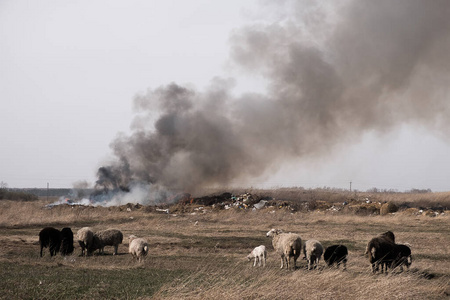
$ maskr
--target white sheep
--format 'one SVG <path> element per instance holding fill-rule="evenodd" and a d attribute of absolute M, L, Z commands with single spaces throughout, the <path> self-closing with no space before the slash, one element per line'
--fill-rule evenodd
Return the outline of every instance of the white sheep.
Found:
<path fill-rule="evenodd" d="M 93 242 L 94 233 L 90 227 L 84 227 L 80 229 L 79 229 L 77 233 L 77 239 L 80 246 L 82 250 L 81 254 L 82 256 L 86 255 L 86 256 L 92 252 Z"/>
<path fill-rule="evenodd" d="M 323 247 L 321 243 L 319 241 L 315 240 L 310 240 L 306 241 L 303 247 L 303 251 L 304 255 L 308 262 L 308 271 L 312 268 L 317 268 L 321 255 L 322 257 L 323 251 Z"/>
<path fill-rule="evenodd" d="M 296 267 L 296 262 L 301 252 L 302 247 L 302 243 L 301 239 L 299 235 L 294 233 L 283 233 L 283 231 L 279 229 L 272 229 L 265 235 L 268 237 L 272 237 L 272 243 L 275 250 L 281 257 L 281 269 L 283 268 L 285 263 L 287 269 L 291 268 L 290 267 L 290 258 L 293 257 L 294 261 L 293 269 L 297 268 Z"/>
<path fill-rule="evenodd" d="M 258 266 L 261 266 L 261 261 L 263 265 L 263 267 L 265 267 L 267 255 L 266 247 L 264 245 L 260 245 L 260 246 L 254 248 L 250 254 L 247 257 L 248 260 L 254 259 L 253 267 L 255 267 L 258 261 Z"/>
<path fill-rule="evenodd" d="M 138 238 L 134 235 L 129 236 L 129 253 L 140 262 L 144 260 L 144 258 L 148 253 L 148 241 L 142 238 Z"/>
<path fill-rule="evenodd" d="M 99 251 L 100 253 L 104 253 L 104 247 L 107 246 L 112 246 L 114 247 L 114 251 L 113 255 L 117 255 L 118 253 L 118 245 L 122 243 L 123 237 L 123 235 L 121 231 L 116 229 L 105 229 L 107 230 L 102 230 L 95 233 L 95 235 L 99 238 L 101 245 L 100 243 Z"/>

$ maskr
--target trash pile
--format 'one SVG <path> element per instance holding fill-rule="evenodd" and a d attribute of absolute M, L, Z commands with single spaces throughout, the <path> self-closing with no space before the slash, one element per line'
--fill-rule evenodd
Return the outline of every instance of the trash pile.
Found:
<path fill-rule="evenodd" d="M 218 195 L 211 195 L 195 198 L 189 197 L 185 197 L 171 210 L 180 210 L 185 212 L 190 210 L 197 211 L 202 211 L 206 208 L 209 208 L 219 210 L 239 209 L 244 210 L 258 210 L 271 205 L 270 202 L 276 201 L 270 197 L 263 197 L 254 195 L 250 193 L 245 193 L 236 195 L 226 192 Z M 192 209 L 188 209 L 189 206 Z"/>
<path fill-rule="evenodd" d="M 411 208 L 408 203 L 403 203 L 399 205 L 388 201 L 382 201 L 379 197 L 361 196 L 354 195 L 331 199 L 324 198 L 313 195 L 313 197 L 306 197 L 284 198 L 288 200 L 276 199 L 270 196 L 258 194 L 254 194 L 247 192 L 237 195 L 227 192 L 220 194 L 216 194 L 199 197 L 193 197 L 188 193 L 180 193 L 176 194 L 162 203 L 156 205 L 128 204 L 117 206 L 111 206 L 107 209 L 129 212 L 142 209 L 146 212 L 158 212 L 164 214 L 184 213 L 197 214 L 215 210 L 246 210 L 254 211 L 266 209 L 273 213 L 278 210 L 282 210 L 290 212 L 314 212 L 332 214 L 348 213 L 360 215 L 390 215 L 401 214 L 434 217 L 449 214 L 448 207 L 444 206 Z M 72 207 L 76 206 L 87 207 L 95 207 L 88 199 L 84 199 L 77 201 L 62 196 L 58 201 L 44 206 L 49 209 L 59 205 Z"/>

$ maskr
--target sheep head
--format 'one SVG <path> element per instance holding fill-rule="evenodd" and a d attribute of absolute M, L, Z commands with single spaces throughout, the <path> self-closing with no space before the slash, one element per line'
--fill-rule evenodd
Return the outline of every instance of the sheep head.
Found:
<path fill-rule="evenodd" d="M 266 233 L 267 238 L 268 237 L 272 237 L 282 233 L 284 232 L 280 229 L 272 229 Z"/>
<path fill-rule="evenodd" d="M 129 238 L 129 243 L 132 243 L 130 242 L 138 237 L 134 235 L 130 235 Z"/>

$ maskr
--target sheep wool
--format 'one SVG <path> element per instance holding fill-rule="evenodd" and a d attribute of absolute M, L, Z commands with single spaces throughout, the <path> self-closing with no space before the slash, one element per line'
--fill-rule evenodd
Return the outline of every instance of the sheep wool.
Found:
<path fill-rule="evenodd" d="M 117 229 L 105 229 L 107 230 L 102 230 L 95 233 L 95 234 L 98 238 L 101 244 L 99 248 L 100 252 L 100 253 L 104 253 L 104 247 L 107 246 L 113 246 L 114 248 L 114 255 L 118 255 L 118 248 L 119 244 L 121 244 L 123 240 L 123 235 L 121 231 Z"/>
<path fill-rule="evenodd" d="M 142 238 L 139 238 L 133 235 L 132 234 L 129 238 L 129 253 L 136 259 L 140 262 L 144 260 L 145 257 L 148 253 L 148 241 Z"/>
<path fill-rule="evenodd" d="M 59 230 L 55 228 L 51 227 L 46 227 L 40 231 L 39 235 L 40 253 L 40 257 L 44 256 L 43 255 L 43 248 L 49 247 L 50 255 L 53 256 L 60 250 L 61 242 L 61 234 Z"/>
<path fill-rule="evenodd" d="M 61 230 L 61 243 L 60 252 L 63 256 L 71 254 L 74 250 L 73 241 L 73 233 L 71 229 L 72 228 L 66 227 Z"/>
<path fill-rule="evenodd" d="M 77 239 L 80 246 L 82 250 L 81 254 L 82 256 L 86 256 L 90 254 L 92 252 L 92 248 L 93 244 L 94 234 L 91 228 L 89 227 L 84 227 L 80 229 L 79 229 L 77 233 Z"/>
<path fill-rule="evenodd" d="M 317 268 L 321 257 L 323 253 L 323 247 L 321 243 L 319 241 L 315 240 L 309 240 L 305 242 L 303 249 L 304 254 L 308 262 L 308 270 L 310 270 L 313 268 Z"/>
<path fill-rule="evenodd" d="M 247 258 L 250 262 L 250 260 L 254 259 L 253 267 L 255 267 L 258 262 L 258 266 L 261 266 L 261 262 L 264 268 L 266 264 L 267 253 L 266 248 L 264 245 L 260 245 L 260 246 L 254 248 L 251 253 L 247 256 Z"/>
<path fill-rule="evenodd" d="M 297 268 L 296 267 L 296 262 L 301 252 L 302 246 L 302 241 L 299 235 L 294 233 L 283 233 L 283 231 L 279 229 L 272 229 L 265 235 L 268 237 L 272 237 L 272 244 L 276 252 L 280 255 L 281 259 L 281 270 L 285 264 L 287 269 L 291 268 L 290 267 L 290 260 L 292 256 L 294 260 L 293 269 Z"/>

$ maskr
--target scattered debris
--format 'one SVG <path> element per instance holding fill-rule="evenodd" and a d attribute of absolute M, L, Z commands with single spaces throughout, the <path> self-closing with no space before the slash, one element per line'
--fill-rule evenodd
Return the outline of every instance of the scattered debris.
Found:
<path fill-rule="evenodd" d="M 262 209 L 266 205 L 268 201 L 266 200 L 259 200 L 261 201 L 256 204 L 254 204 L 254 208 L 258 209 Z"/>
<path fill-rule="evenodd" d="M 355 193 L 343 199 L 339 196 L 334 199 L 328 196 L 324 199 L 316 195 L 303 198 L 301 194 L 298 200 L 291 200 L 276 199 L 272 197 L 259 195 L 246 192 L 244 193 L 235 195 L 231 193 L 226 193 L 204 196 L 196 198 L 187 193 L 182 193 L 176 194 L 173 198 L 174 202 L 169 202 L 157 205 L 147 205 L 128 203 L 124 205 L 108 207 L 109 210 L 131 212 L 142 208 L 145 213 L 157 212 L 174 215 L 187 213 L 192 215 L 203 214 L 217 210 L 268 210 L 268 212 L 273 213 L 278 210 L 282 210 L 291 213 L 299 211 L 301 212 L 342 213 L 349 213 L 361 215 L 390 215 L 399 214 L 434 217 L 438 217 L 445 216 L 448 211 L 448 207 L 438 204 L 431 207 L 419 207 L 415 208 L 411 207 L 410 203 L 397 203 L 381 201 L 376 195 L 368 197 L 364 196 L 358 197 Z M 87 199 L 76 201 L 66 197 L 62 197 L 57 201 L 44 207 L 50 209 L 58 205 L 66 205 L 71 207 L 78 206 L 83 206 L 83 209 L 94 209 L 97 205 L 92 203 Z M 198 221 L 194 224 L 198 225 Z"/>

